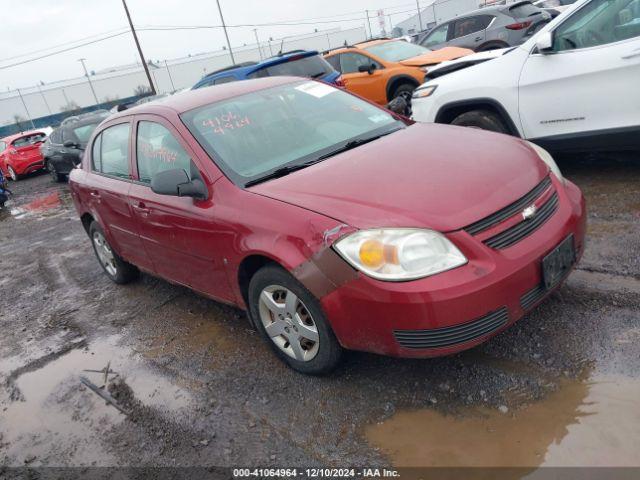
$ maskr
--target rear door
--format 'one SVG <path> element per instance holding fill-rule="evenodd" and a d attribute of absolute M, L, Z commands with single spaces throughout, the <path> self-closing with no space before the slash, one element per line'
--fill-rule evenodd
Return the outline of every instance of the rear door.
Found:
<path fill-rule="evenodd" d="M 640 0 L 593 0 L 584 5 L 556 27 L 553 32 L 554 39 L 552 52 L 543 54 L 534 50 L 527 59 L 522 71 L 519 83 L 519 112 L 526 138 L 537 138 L 604 133 L 615 133 L 619 130 L 640 127 L 640 12 Z"/>
<path fill-rule="evenodd" d="M 171 123 L 161 117 L 150 115 L 136 116 L 136 141 L 135 145 L 136 179 L 129 193 L 131 208 L 136 218 L 143 243 L 153 263 L 155 272 L 165 278 L 223 300 L 233 300 L 225 271 L 220 246 L 229 240 L 225 232 L 228 228 L 215 222 L 215 206 L 211 200 L 198 200 L 188 197 L 167 196 L 154 193 L 150 188 L 151 180 L 155 174 L 170 169 L 184 169 L 191 179 L 199 178 L 208 183 L 195 155 Z"/>
<path fill-rule="evenodd" d="M 455 20 L 452 24 L 450 38 L 448 45 L 475 50 L 485 42 L 486 37 L 485 30 L 492 21 L 493 17 L 489 15 L 475 15 L 477 16 L 466 17 Z"/>
<path fill-rule="evenodd" d="M 131 149 L 130 143 L 131 121 L 124 119 L 105 128 L 95 137 L 91 149 L 90 174 L 86 175 L 82 200 L 87 203 L 91 212 L 96 215 L 106 234 L 110 243 L 118 254 L 130 262 L 148 271 L 153 271 L 151 263 L 143 247 L 138 231 L 135 218 L 129 206 L 129 192 L 132 185 L 130 165 Z"/>
<path fill-rule="evenodd" d="M 387 102 L 385 74 L 383 65 L 379 62 L 365 54 L 354 52 L 340 53 L 340 60 L 342 76 L 343 81 L 347 90 L 381 105 L 385 105 Z M 372 65 L 375 67 L 372 73 L 359 71 L 360 67 L 367 68 Z"/>

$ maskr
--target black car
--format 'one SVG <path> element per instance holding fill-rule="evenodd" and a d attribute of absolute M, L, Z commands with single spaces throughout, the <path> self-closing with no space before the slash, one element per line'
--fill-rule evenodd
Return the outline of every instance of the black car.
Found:
<path fill-rule="evenodd" d="M 41 147 L 41 152 L 45 162 L 45 167 L 56 182 L 61 182 L 66 180 L 68 175 L 75 166 L 79 164 L 88 141 L 91 135 L 95 129 L 104 119 L 108 117 L 108 113 L 102 113 L 87 115 L 66 121 L 61 126 L 54 130 L 46 141 Z"/>

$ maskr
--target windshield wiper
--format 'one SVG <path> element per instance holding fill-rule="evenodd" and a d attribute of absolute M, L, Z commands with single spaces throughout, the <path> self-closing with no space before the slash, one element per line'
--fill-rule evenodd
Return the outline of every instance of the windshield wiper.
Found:
<path fill-rule="evenodd" d="M 402 129 L 406 127 L 400 127 L 374 136 L 361 139 L 356 139 L 349 141 L 341 147 L 320 156 L 312 160 L 299 164 L 287 165 L 280 167 L 265 175 L 256 179 L 250 180 L 245 183 L 245 188 L 258 184 L 271 179 L 278 178 L 288 175 L 290 173 L 303 169 L 343 152 L 350 150 Z"/>
<path fill-rule="evenodd" d="M 316 73 L 310 76 L 310 78 L 315 79 L 320 77 L 324 75 L 325 73 L 323 70 L 322 72 Z"/>
<path fill-rule="evenodd" d="M 288 165 L 280 167 L 265 175 L 256 179 L 250 180 L 245 183 L 245 187 L 247 187 L 258 184 L 270 179 L 279 178 L 288 175 L 288 174 L 305 168 L 315 163 L 318 163 L 322 159 L 314 159 L 314 160 L 300 164 Z"/>

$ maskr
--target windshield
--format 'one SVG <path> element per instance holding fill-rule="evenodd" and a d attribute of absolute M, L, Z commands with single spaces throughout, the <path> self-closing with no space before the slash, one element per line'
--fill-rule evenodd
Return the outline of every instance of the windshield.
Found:
<path fill-rule="evenodd" d="M 15 148 L 23 147 L 35 144 L 37 142 L 44 141 L 46 137 L 45 133 L 38 133 L 19 138 L 15 140 L 12 144 Z"/>
<path fill-rule="evenodd" d="M 95 129 L 99 124 L 99 122 L 97 123 L 86 124 L 73 129 L 74 134 L 78 140 L 82 143 L 87 143 L 91 135 Z"/>
<path fill-rule="evenodd" d="M 248 75 L 251 78 L 256 78 L 270 76 L 296 76 L 314 78 L 319 78 L 328 74 L 334 70 L 332 66 L 323 58 L 318 55 L 314 55 L 300 58 L 293 57 L 291 60 L 261 69 Z"/>
<path fill-rule="evenodd" d="M 365 50 L 378 57 L 386 61 L 392 62 L 396 62 L 422 55 L 431 51 L 431 50 L 422 46 L 402 41 L 390 41 L 363 48 Z"/>
<path fill-rule="evenodd" d="M 216 163 L 232 181 L 242 185 L 260 178 L 281 167 L 305 163 L 331 152 L 350 140 L 387 133 L 405 125 L 387 112 L 341 90 L 319 82 L 303 81 L 279 86 L 236 97 L 225 101 L 204 106 L 182 114 L 181 118 L 190 131 Z"/>

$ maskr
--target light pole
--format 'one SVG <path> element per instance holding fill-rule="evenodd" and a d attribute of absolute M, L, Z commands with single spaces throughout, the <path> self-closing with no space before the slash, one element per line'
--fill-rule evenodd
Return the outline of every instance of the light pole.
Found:
<path fill-rule="evenodd" d="M 17 91 L 19 95 L 26 113 L 29 120 L 33 129 L 35 129 L 35 126 L 30 114 L 30 113 L 26 105 L 26 103 L 19 88 L 17 88 Z"/>
<path fill-rule="evenodd" d="M 148 66 L 143 55 L 137 35 L 133 25 L 129 11 L 126 2 L 126 0 L 122 0 L 125 11 L 135 43 L 141 60 L 151 89 L 151 95 L 156 95 L 157 93 L 149 71 Z"/>
<path fill-rule="evenodd" d="M 229 39 L 226 26 L 221 9 L 219 0 L 216 0 L 217 5 L 222 24 L 224 32 L 232 63 L 234 65 L 236 64 L 235 60 Z"/>
<path fill-rule="evenodd" d="M 257 46 L 259 54 L 261 61 L 263 58 L 262 51 L 261 49 L 259 40 L 257 32 L 257 28 L 254 28 L 253 30 L 255 35 L 256 41 Z"/>
<path fill-rule="evenodd" d="M 369 29 L 369 38 L 373 38 L 373 37 L 370 20 L 369 14 L 369 10 L 365 10 L 366 14 L 367 21 Z"/>
<path fill-rule="evenodd" d="M 416 0 L 416 2 L 418 13 L 419 22 L 420 30 L 421 31 L 423 30 L 423 26 L 421 12 L 419 1 L 420 0 Z"/>
<path fill-rule="evenodd" d="M 52 112 L 44 94 L 41 88 L 41 85 L 39 84 L 38 83 L 37 87 L 42 98 L 50 115 L 52 114 Z"/>
<path fill-rule="evenodd" d="M 82 58 L 77 60 L 82 64 L 84 71 L 95 100 L 96 105 L 100 103 L 97 96 L 94 88 L 89 76 L 85 63 L 86 58 Z"/>
<path fill-rule="evenodd" d="M 165 64 L 170 81 L 170 82 L 172 86 L 172 90 L 174 91 L 176 90 L 175 87 L 171 74 L 167 61 L 168 60 L 165 60 Z"/>

